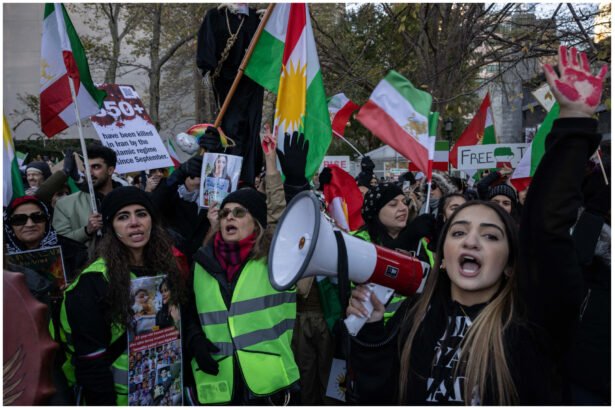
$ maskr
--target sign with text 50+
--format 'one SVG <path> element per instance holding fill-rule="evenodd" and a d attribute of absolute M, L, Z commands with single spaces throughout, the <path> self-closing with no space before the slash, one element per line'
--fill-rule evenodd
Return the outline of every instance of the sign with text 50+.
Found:
<path fill-rule="evenodd" d="M 172 161 L 151 119 L 147 113 L 135 89 L 129 85 L 104 84 L 98 87 L 108 92 L 103 107 L 97 115 L 90 117 L 93 125 L 101 140 L 102 144 L 114 150 L 117 155 L 117 163 L 116 170 L 119 174 L 172 166 Z"/>
<path fill-rule="evenodd" d="M 511 168 L 515 168 L 521 159 L 525 150 L 529 144 L 521 143 L 511 143 L 509 144 L 492 144 L 465 146 L 458 147 L 458 170 L 473 170 L 482 169 L 501 168 L 506 165 Z"/>

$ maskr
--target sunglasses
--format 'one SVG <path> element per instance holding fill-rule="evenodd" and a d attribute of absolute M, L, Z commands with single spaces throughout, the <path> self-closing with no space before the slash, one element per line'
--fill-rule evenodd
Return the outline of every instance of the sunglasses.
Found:
<path fill-rule="evenodd" d="M 14 214 L 9 220 L 10 225 L 15 226 L 22 226 L 26 224 L 28 219 L 31 219 L 33 223 L 37 224 L 47 222 L 47 217 L 44 213 L 40 212 L 36 212 L 31 214 Z"/>
<path fill-rule="evenodd" d="M 233 217 L 238 218 L 242 218 L 248 213 L 247 209 L 240 207 L 236 207 L 232 209 L 226 208 L 225 208 L 219 211 L 219 219 L 223 219 L 227 217 L 231 213 Z"/>

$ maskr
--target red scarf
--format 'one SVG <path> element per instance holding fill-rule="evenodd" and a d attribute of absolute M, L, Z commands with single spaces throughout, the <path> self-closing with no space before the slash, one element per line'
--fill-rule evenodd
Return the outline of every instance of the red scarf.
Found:
<path fill-rule="evenodd" d="M 228 282 L 232 282 L 236 273 L 237 273 L 247 258 L 255 243 L 256 235 L 255 233 L 241 240 L 237 243 L 229 243 L 224 241 L 219 231 L 214 238 L 214 253 L 219 264 L 226 273 Z"/>

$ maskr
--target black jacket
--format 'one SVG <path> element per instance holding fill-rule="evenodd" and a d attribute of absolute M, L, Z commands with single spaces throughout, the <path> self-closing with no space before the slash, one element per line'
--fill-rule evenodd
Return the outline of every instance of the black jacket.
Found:
<path fill-rule="evenodd" d="M 180 198 L 177 190 L 180 183 L 173 178 L 162 179 L 155 190 L 151 194 L 151 198 L 156 207 L 166 229 L 172 237 L 175 247 L 181 251 L 187 258 L 189 264 L 191 264 L 193 255 L 200 247 L 210 227 L 206 210 L 199 210 L 198 202 L 189 202 Z"/>
<path fill-rule="evenodd" d="M 526 309 L 522 314 L 527 320 L 515 322 L 505 335 L 508 362 L 522 404 L 550 404 L 559 400 L 561 385 L 555 376 L 563 374 L 564 354 L 569 349 L 572 333 L 584 295 L 582 271 L 569 230 L 576 220 L 578 207 L 581 203 L 581 186 L 585 163 L 599 143 L 600 135 L 595 133 L 596 121 L 589 119 L 558 119 L 555 123 L 546 143 L 546 152 L 534 176 L 525 205 L 520 234 L 521 249 L 518 273 L 519 294 Z M 362 404 L 391 402 L 397 391 L 390 388 L 397 385 L 399 356 L 396 344 L 390 342 L 385 346 L 370 348 L 354 343 L 351 357 L 350 378 L 355 380 L 355 386 L 351 390 L 351 398 Z M 411 358 L 411 371 L 415 371 L 414 384 L 407 386 L 409 402 L 427 404 L 429 385 L 427 379 L 435 368 L 431 362 L 437 347 L 437 336 L 442 335 L 447 316 L 453 316 L 456 311 L 445 308 L 451 303 L 434 297 L 421 333 L 416 335 L 417 350 L 427 357 L 426 362 Z M 360 335 L 361 339 L 383 340 L 387 333 L 377 329 L 378 324 L 369 324 Z M 399 309 L 394 318 L 401 317 L 403 310 Z M 443 403 L 452 404 L 443 396 Z M 405 340 L 403 331 L 399 340 Z"/>

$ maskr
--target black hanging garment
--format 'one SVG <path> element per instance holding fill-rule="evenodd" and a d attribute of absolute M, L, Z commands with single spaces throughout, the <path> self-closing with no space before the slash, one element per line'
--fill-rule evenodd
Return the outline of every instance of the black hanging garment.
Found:
<path fill-rule="evenodd" d="M 199 30 L 196 61 L 203 75 L 209 72 L 212 82 L 218 110 L 222 106 L 237 73 L 245 53 L 261 20 L 253 8 L 248 8 L 249 14 L 233 13 L 227 7 L 210 9 L 206 14 Z M 260 132 L 264 91 L 262 87 L 246 76 L 243 76 L 221 123 L 222 131 L 236 142 L 236 146 L 228 149 L 226 153 L 243 157 L 241 180 L 252 184 L 262 165 L 262 151 L 260 145 Z M 228 39 L 236 34 L 236 40 Z"/>

